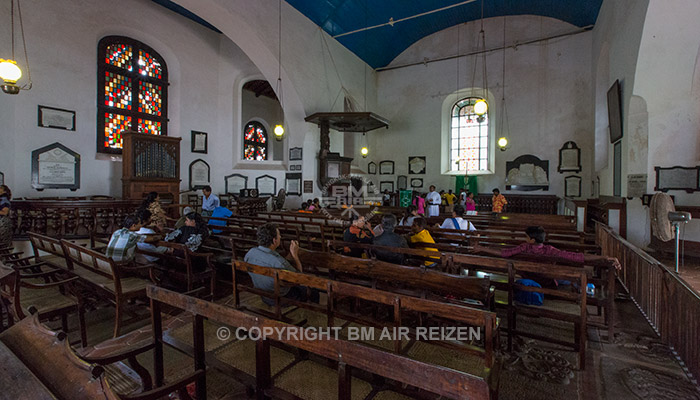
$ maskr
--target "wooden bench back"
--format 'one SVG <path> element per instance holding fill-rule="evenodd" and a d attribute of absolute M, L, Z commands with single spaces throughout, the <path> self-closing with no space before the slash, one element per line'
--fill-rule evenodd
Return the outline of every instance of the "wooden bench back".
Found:
<path fill-rule="evenodd" d="M 118 264 L 112 259 L 101 253 L 62 239 L 61 244 L 64 250 L 68 267 L 71 271 L 77 265 L 105 277 L 112 279 L 115 284 L 115 290 L 121 293 L 120 278 L 120 272 Z"/>
<path fill-rule="evenodd" d="M 154 308 L 154 326 L 160 326 L 160 303 L 193 313 L 196 318 L 203 318 L 248 330 L 255 328 L 261 331 L 283 332 L 275 339 L 286 345 L 310 352 L 338 363 L 340 381 L 338 398 L 350 398 L 349 375 L 345 372 L 349 366 L 401 383 L 419 388 L 431 393 L 449 398 L 481 400 L 489 398 L 489 385 L 485 379 L 444 367 L 426 363 L 354 342 L 340 339 L 321 337 L 316 340 L 309 340 L 311 336 L 303 333 L 307 328 L 298 328 L 282 322 L 250 314 L 221 305 L 204 301 L 153 286 L 148 286 L 148 295 L 156 304 Z M 269 389 L 272 384 L 270 377 L 270 359 L 269 342 L 260 338 L 256 345 L 256 371 L 257 389 L 263 391 Z M 283 333 L 290 328 L 301 330 L 301 335 L 288 335 Z M 202 349 L 198 352 L 204 354 L 204 341 L 195 342 Z"/>
<path fill-rule="evenodd" d="M 32 245 L 33 251 L 36 258 L 41 259 L 40 252 L 41 251 L 57 256 L 64 257 L 64 252 L 60 240 L 44 235 L 39 234 L 34 232 L 28 232 L 29 238 Z"/>
<path fill-rule="evenodd" d="M 392 284 L 402 284 L 419 291 L 426 291 L 442 295 L 450 295 L 460 298 L 466 298 L 481 301 L 484 305 L 488 304 L 492 295 L 490 282 L 488 278 L 478 278 L 465 276 L 453 275 L 420 267 L 404 266 L 381 261 L 362 259 L 344 256 L 332 253 L 317 252 L 299 249 L 299 257 L 306 271 L 320 271 L 326 270 L 336 273 L 344 273 L 367 278 Z"/>

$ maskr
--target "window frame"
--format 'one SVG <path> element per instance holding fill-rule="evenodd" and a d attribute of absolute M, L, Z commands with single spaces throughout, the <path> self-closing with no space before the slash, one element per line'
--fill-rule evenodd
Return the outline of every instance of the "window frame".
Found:
<path fill-rule="evenodd" d="M 453 169 L 451 164 L 452 144 L 452 113 L 455 106 L 460 102 L 469 98 L 481 98 L 486 100 L 488 104 L 487 147 L 487 169 L 478 171 L 472 170 L 468 173 L 469 176 L 482 175 L 491 175 L 495 173 L 496 125 L 497 123 L 495 114 L 499 107 L 498 102 L 489 90 L 477 87 L 475 88 L 467 88 L 458 90 L 446 96 L 443 101 L 441 111 L 441 167 L 442 175 L 455 176 L 462 176 L 466 175 L 467 171 Z"/>
<path fill-rule="evenodd" d="M 242 138 L 241 159 L 244 162 L 265 162 L 270 161 L 270 136 L 264 124 L 259 121 L 253 119 L 245 123 L 243 129 L 242 134 Z M 248 125 L 259 126 L 263 131 L 265 138 L 264 149 L 265 147 L 265 157 L 263 160 L 249 159 L 245 158 L 245 153 L 246 145 L 249 144 L 259 147 L 263 147 L 259 142 L 247 140 L 246 137 L 246 130 Z"/>
<path fill-rule="evenodd" d="M 122 148 L 112 148 L 104 146 L 105 138 L 105 114 L 110 113 L 123 115 L 132 118 L 130 130 L 138 131 L 138 118 L 145 119 L 161 123 L 161 136 L 168 136 L 168 97 L 169 77 L 167 65 L 164 58 L 153 48 L 137 40 L 124 36 L 112 35 L 103 37 L 98 43 L 97 56 L 97 92 L 96 149 L 97 153 L 122 154 Z M 105 72 L 117 73 L 131 79 L 132 87 L 132 110 L 126 110 L 108 106 L 104 104 L 105 98 Z M 139 81 L 158 85 L 162 87 L 161 98 L 161 116 L 138 111 L 139 96 Z M 109 46 L 114 44 L 124 44 L 132 46 L 132 72 L 112 65 L 105 62 L 106 51 Z M 155 78 L 139 74 L 138 69 L 138 60 L 139 50 L 144 50 L 152 57 L 159 61 L 162 69 L 161 78 Z"/>

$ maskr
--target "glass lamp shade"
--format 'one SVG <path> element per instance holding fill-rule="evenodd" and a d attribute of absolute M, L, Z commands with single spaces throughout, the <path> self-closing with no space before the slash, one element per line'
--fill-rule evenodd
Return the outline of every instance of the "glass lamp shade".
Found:
<path fill-rule="evenodd" d="M 474 112 L 478 115 L 483 115 L 487 112 L 488 108 L 486 101 L 482 99 L 477 101 L 474 106 Z"/>
<path fill-rule="evenodd" d="M 360 152 L 363 158 L 366 158 L 368 155 L 369 151 L 367 147 L 366 146 L 361 148 Z"/>
<path fill-rule="evenodd" d="M 284 131 L 285 133 L 284 127 L 280 124 L 279 124 L 274 127 L 274 133 L 277 139 L 280 140 L 284 135 Z"/>
<path fill-rule="evenodd" d="M 502 137 L 498 139 L 497 143 L 498 145 L 501 150 L 505 150 L 508 144 L 508 140 L 506 137 Z"/>
<path fill-rule="evenodd" d="M 13 84 L 17 82 L 22 76 L 22 72 L 15 61 L 11 60 L 0 59 L 0 76 L 5 82 L 9 84 Z"/>

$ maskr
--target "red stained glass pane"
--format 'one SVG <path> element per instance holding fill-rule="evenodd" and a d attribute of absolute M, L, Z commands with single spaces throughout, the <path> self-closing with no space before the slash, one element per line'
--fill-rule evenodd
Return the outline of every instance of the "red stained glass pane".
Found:
<path fill-rule="evenodd" d="M 139 102 L 138 111 L 159 116 L 161 115 L 162 95 L 162 86 L 153 84 L 147 82 L 139 81 Z"/>
<path fill-rule="evenodd" d="M 141 119 L 138 119 L 138 132 L 143 133 L 147 133 L 155 135 L 161 135 L 161 122 L 154 121 Z"/>
<path fill-rule="evenodd" d="M 105 148 L 122 148 L 122 141 L 121 134 L 123 131 L 131 129 L 131 117 L 114 113 L 105 113 L 105 121 L 104 142 Z"/>
<path fill-rule="evenodd" d="M 132 63 L 132 46 L 125 44 L 112 44 L 107 47 L 105 58 L 105 62 L 108 64 L 131 71 L 133 70 Z"/>
<path fill-rule="evenodd" d="M 105 106 L 127 110 L 131 110 L 132 102 L 132 95 L 131 80 L 128 78 L 119 74 L 109 72 L 105 72 Z"/>
<path fill-rule="evenodd" d="M 139 74 L 142 75 L 154 78 L 161 79 L 162 75 L 162 68 L 160 63 L 157 59 L 153 57 L 147 52 L 143 50 L 139 50 L 139 57 L 138 61 L 139 69 Z"/>
<path fill-rule="evenodd" d="M 264 128 L 260 127 L 257 127 L 256 131 L 257 141 L 262 144 L 266 143 L 267 138 L 266 135 Z"/>

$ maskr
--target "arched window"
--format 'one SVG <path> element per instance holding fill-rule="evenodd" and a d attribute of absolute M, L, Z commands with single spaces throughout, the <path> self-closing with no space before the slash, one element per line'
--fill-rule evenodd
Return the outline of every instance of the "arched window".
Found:
<path fill-rule="evenodd" d="M 97 152 L 121 153 L 122 143 L 121 132 L 129 130 L 158 135 L 167 135 L 167 98 L 168 78 L 167 67 L 162 57 L 147 45 L 130 38 L 118 36 L 106 36 L 98 43 L 97 140 Z"/>
<path fill-rule="evenodd" d="M 248 160 L 262 161 L 268 159 L 268 135 L 264 127 L 260 122 L 252 121 L 247 123 L 244 129 L 244 136 L 243 159 Z"/>
<path fill-rule="evenodd" d="M 489 163 L 489 125 L 488 112 L 480 117 L 474 111 L 474 104 L 483 98 L 477 97 L 467 97 L 456 102 L 452 108 L 450 122 L 450 169 L 454 172 L 461 171 L 468 172 L 488 171 Z"/>

